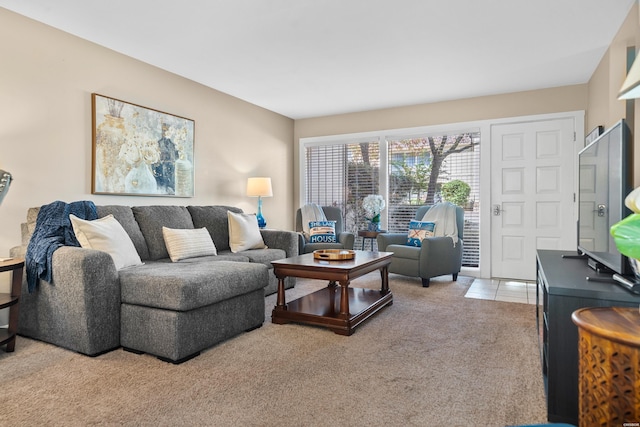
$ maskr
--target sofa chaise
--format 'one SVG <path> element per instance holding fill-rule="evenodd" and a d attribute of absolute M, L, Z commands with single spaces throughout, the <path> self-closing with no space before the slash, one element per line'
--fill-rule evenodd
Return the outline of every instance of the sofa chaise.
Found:
<path fill-rule="evenodd" d="M 98 219 L 112 214 L 131 239 L 143 264 L 117 270 L 111 255 L 103 251 L 63 245 L 52 254 L 52 284 L 40 280 L 35 292 L 29 293 L 26 279 L 24 280 L 19 315 L 18 334 L 51 343 L 92 357 L 120 347 L 138 353 L 148 353 L 173 363 L 180 363 L 198 355 L 201 351 L 238 334 L 261 326 L 265 316 L 264 295 L 276 292 L 277 279 L 273 274 L 270 262 L 298 254 L 298 235 L 293 231 L 259 230 L 266 248 L 232 252 L 229 244 L 228 211 L 242 214 L 240 209 L 227 206 L 97 206 Z M 218 255 L 197 257 L 171 262 L 163 236 L 162 226 L 174 229 L 208 229 Z M 39 208 L 30 208 L 22 228 L 22 245 L 11 250 L 11 256 L 24 257 L 36 224 Z M 295 278 L 288 278 L 284 286 L 289 289 L 295 285 Z"/>

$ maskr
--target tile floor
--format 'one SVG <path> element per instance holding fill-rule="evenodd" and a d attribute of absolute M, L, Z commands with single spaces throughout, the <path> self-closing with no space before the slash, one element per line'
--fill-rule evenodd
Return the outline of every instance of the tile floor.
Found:
<path fill-rule="evenodd" d="M 519 281 L 504 279 L 486 279 L 476 278 L 469 288 L 465 296 L 468 298 L 483 299 L 528 304 L 536 304 L 536 282 L 531 282 Z"/>

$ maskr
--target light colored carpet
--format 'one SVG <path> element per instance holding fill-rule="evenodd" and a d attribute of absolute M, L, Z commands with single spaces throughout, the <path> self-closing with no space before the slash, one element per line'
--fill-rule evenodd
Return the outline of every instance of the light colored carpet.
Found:
<path fill-rule="evenodd" d="M 269 321 L 276 295 L 266 297 L 267 318 L 263 327 L 219 344 L 180 366 L 166 363 L 147 355 L 136 355 L 119 349 L 95 358 L 91 358 L 19 336 L 15 353 L 0 352 L 0 379 L 4 393 L 0 405 L 1 425 L 108 425 L 319 426 L 500 426 L 546 422 L 544 393 L 536 335 L 535 306 L 529 305 L 463 298 L 472 278 L 461 277 L 454 283 L 445 277 L 431 280 L 431 288 L 422 288 L 418 279 L 389 275 L 395 302 L 359 327 L 350 338 L 320 328 L 295 324 L 275 325 Z M 326 285 L 321 281 L 299 280 L 295 289 L 286 291 L 289 300 Z M 377 271 L 353 282 L 354 286 L 378 288 L 380 279 Z"/>

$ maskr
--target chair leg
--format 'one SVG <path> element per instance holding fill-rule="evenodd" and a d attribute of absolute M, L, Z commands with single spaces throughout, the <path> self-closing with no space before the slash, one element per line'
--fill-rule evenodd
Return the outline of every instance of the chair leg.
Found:
<path fill-rule="evenodd" d="M 458 273 L 456 273 L 452 275 L 453 277 L 453 281 L 457 281 Z"/>
<path fill-rule="evenodd" d="M 431 279 L 427 278 L 428 279 L 422 278 L 422 286 L 425 287 L 429 287 L 430 281 L 430 280 Z"/>

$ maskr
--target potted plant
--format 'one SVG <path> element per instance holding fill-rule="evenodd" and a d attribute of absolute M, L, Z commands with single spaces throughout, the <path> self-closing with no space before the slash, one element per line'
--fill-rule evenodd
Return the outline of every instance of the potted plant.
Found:
<path fill-rule="evenodd" d="M 628 257 L 633 271 L 636 277 L 636 280 L 640 280 L 640 186 L 631 192 L 625 199 L 625 205 L 634 212 L 622 220 L 611 226 L 610 232 L 620 253 Z"/>

